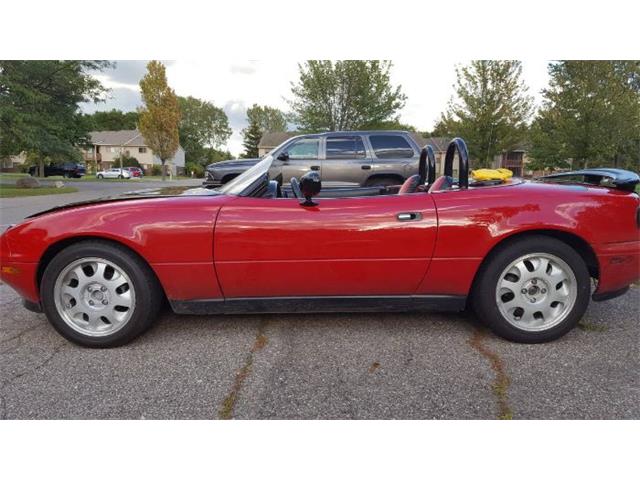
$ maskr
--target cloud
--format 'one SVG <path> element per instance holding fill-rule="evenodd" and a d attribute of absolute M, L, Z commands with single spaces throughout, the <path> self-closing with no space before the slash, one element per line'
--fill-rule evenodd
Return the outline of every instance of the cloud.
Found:
<path fill-rule="evenodd" d="M 146 67 L 149 61 L 150 60 L 117 60 L 113 62 L 116 67 L 103 70 L 100 75 L 108 79 L 108 81 L 118 84 L 137 86 L 142 78 L 146 73 Z M 168 67 L 176 62 L 169 60 L 171 61 L 162 60 L 161 62 Z"/>
<path fill-rule="evenodd" d="M 240 74 L 251 75 L 256 73 L 256 68 L 255 61 L 251 61 L 246 64 L 231 64 L 230 70 L 232 74 Z"/>
<path fill-rule="evenodd" d="M 263 61 L 243 61 L 218 59 L 214 61 L 190 60 L 166 61 L 168 82 L 178 95 L 200 98 L 223 108 L 228 116 L 233 133 L 225 147 L 238 156 L 243 150 L 242 145 L 241 130 L 246 127 L 246 109 L 255 103 L 275 107 L 285 111 L 289 109 L 286 99 L 291 97 L 291 82 L 298 78 L 298 59 L 275 58 Z M 427 63 L 421 63 L 409 58 L 393 59 L 392 83 L 401 85 L 403 91 L 408 97 L 405 108 L 400 112 L 400 120 L 423 131 L 432 129 L 454 91 L 456 63 L 465 63 L 466 59 L 441 60 L 436 58 Z M 127 111 L 135 110 L 141 104 L 138 83 L 146 71 L 146 60 L 134 61 L 117 61 L 115 69 L 108 69 L 95 75 L 111 90 L 110 97 L 105 103 L 81 105 L 84 112 L 117 108 Z M 539 100 L 541 88 L 545 86 L 548 80 L 545 61 L 523 61 L 523 78 L 530 87 L 530 93 Z"/>
<path fill-rule="evenodd" d="M 135 111 L 142 103 L 141 97 L 139 91 L 128 88 L 113 88 L 105 95 L 104 102 L 92 103 L 89 102 L 80 104 L 81 110 L 86 113 L 92 113 L 96 111 L 106 111 L 114 109 L 125 111 Z"/>

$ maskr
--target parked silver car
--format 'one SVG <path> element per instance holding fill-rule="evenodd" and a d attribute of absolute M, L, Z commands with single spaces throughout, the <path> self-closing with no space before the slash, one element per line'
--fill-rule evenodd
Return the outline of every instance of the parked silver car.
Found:
<path fill-rule="evenodd" d="M 309 171 L 319 171 L 324 186 L 384 186 L 402 184 L 406 178 L 418 172 L 420 148 L 408 132 L 400 131 L 347 131 L 305 135 L 294 137 L 286 141 L 271 152 L 275 159 L 273 167 L 283 174 L 283 184 L 288 184 L 292 177 L 300 177 Z M 207 166 L 205 185 L 216 186 L 224 184 L 257 163 L 260 159 L 241 159 L 218 162 Z"/>
<path fill-rule="evenodd" d="M 121 168 L 113 168 L 105 170 L 98 171 L 96 175 L 98 179 L 108 178 L 112 178 L 127 179 L 131 178 L 131 173 L 124 168 L 120 169 Z"/>

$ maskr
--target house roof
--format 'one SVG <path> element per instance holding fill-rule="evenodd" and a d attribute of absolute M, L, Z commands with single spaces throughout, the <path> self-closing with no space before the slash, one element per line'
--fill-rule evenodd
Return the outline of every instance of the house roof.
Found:
<path fill-rule="evenodd" d="M 298 135 L 298 133 L 292 132 L 266 132 L 262 137 L 258 145 L 259 148 L 271 148 L 275 147 L 279 145 L 288 139 Z"/>
<path fill-rule="evenodd" d="M 435 152 L 445 152 L 450 142 L 451 138 L 441 137 L 431 137 L 425 138 L 420 135 L 416 133 L 411 133 L 411 135 L 421 148 L 428 144 L 433 148 Z"/>
<path fill-rule="evenodd" d="M 147 146 L 146 141 L 139 130 L 135 129 L 135 130 L 103 131 L 95 131 L 90 133 L 91 142 L 96 145 L 132 146 Z"/>

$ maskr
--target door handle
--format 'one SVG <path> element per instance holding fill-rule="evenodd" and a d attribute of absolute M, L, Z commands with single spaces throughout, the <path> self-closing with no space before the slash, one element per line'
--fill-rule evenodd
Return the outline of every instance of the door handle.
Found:
<path fill-rule="evenodd" d="M 314 165 L 309 168 L 313 171 L 317 171 L 320 170 L 320 166 Z"/>
<path fill-rule="evenodd" d="M 371 169 L 371 165 L 363 165 L 362 164 L 361 169 L 365 170 L 369 170 Z"/>
<path fill-rule="evenodd" d="M 402 213 L 398 213 L 397 216 L 398 221 L 416 221 L 421 219 L 422 217 L 421 213 L 417 212 L 404 212 Z"/>

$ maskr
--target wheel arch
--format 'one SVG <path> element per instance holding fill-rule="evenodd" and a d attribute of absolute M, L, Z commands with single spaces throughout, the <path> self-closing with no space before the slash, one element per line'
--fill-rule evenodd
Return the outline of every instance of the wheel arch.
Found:
<path fill-rule="evenodd" d="M 117 246 L 125 249 L 134 255 L 146 265 L 147 265 L 162 289 L 162 295 L 167 299 L 164 287 L 157 274 L 150 263 L 138 252 L 127 243 L 111 238 L 95 235 L 80 235 L 61 239 L 54 243 L 48 246 L 40 258 L 36 272 L 36 285 L 39 293 L 42 279 L 45 269 L 56 255 L 63 250 L 75 244 L 87 241 L 98 241 Z"/>
<path fill-rule="evenodd" d="M 578 253 L 585 263 L 591 277 L 597 279 L 599 278 L 599 265 L 596 254 L 593 249 L 585 239 L 573 233 L 562 230 L 554 229 L 535 229 L 530 230 L 515 232 L 503 238 L 495 244 L 484 258 L 477 270 L 472 281 L 470 294 L 472 295 L 479 277 L 484 268 L 500 250 L 513 243 L 529 236 L 546 236 L 561 241 L 571 247 Z"/>

